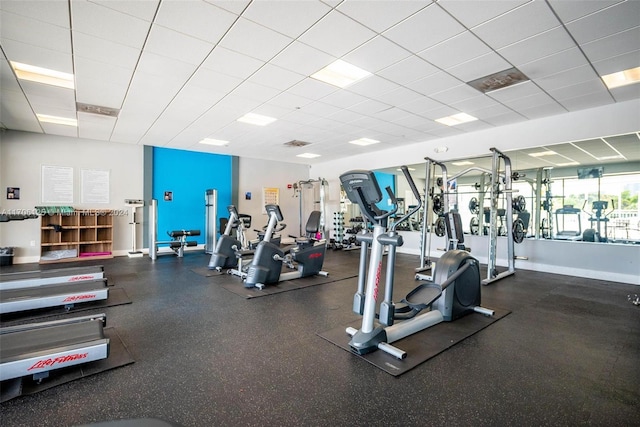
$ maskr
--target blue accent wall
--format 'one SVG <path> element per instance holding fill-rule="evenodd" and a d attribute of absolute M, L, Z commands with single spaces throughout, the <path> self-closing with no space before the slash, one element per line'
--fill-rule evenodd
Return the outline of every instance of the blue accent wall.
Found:
<path fill-rule="evenodd" d="M 393 207 L 393 205 L 389 204 L 389 196 L 385 188 L 389 186 L 394 194 L 396 193 L 396 176 L 392 174 L 385 173 L 374 171 L 374 174 L 378 183 L 383 197 L 381 201 L 375 205 L 381 209 L 386 211 L 390 211 Z"/>
<path fill-rule="evenodd" d="M 171 240 L 166 233 L 173 230 L 200 230 L 202 235 L 187 240 L 196 240 L 200 244 L 205 244 L 205 190 L 210 189 L 216 189 L 218 206 L 217 212 L 218 218 L 228 216 L 227 206 L 231 204 L 232 188 L 232 156 L 154 147 L 153 152 L 153 184 L 152 197 L 158 200 L 157 236 L 159 241 Z M 164 194 L 167 190 L 173 193 L 173 201 L 164 201 Z"/>

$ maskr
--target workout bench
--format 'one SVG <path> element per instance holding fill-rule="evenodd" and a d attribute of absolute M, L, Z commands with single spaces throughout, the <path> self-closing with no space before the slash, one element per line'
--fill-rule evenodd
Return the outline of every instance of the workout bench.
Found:
<path fill-rule="evenodd" d="M 172 240 L 168 241 L 161 241 L 155 242 L 156 248 L 160 245 L 168 245 L 175 253 L 179 257 L 183 257 L 184 253 L 184 247 L 190 247 L 197 246 L 197 241 L 193 240 L 187 240 L 187 236 L 199 236 L 202 232 L 199 230 L 174 230 L 167 233 Z"/>

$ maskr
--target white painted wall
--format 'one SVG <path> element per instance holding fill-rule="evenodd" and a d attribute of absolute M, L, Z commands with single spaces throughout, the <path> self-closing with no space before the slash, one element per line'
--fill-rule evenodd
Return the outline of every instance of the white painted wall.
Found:
<path fill-rule="evenodd" d="M 20 209 L 33 210 L 35 206 L 52 205 L 41 201 L 41 166 L 46 165 L 74 167 L 74 203 L 64 204 L 79 209 L 110 209 L 117 210 L 114 220 L 113 235 L 113 250 L 115 255 L 121 255 L 131 248 L 131 232 L 129 226 L 128 209 L 123 205 L 126 198 L 143 199 L 143 146 L 133 145 L 14 131 L 4 131 L 0 136 L 0 177 L 2 194 L 0 198 L 0 211 L 5 210 L 10 211 Z M 15 247 L 14 263 L 33 262 L 39 261 L 40 251 L 40 219 L 0 223 L 0 247 Z M 81 169 L 109 170 L 110 174 L 109 204 L 81 204 L 80 173 Z M 20 200 L 6 200 L 6 186 L 20 188 Z M 29 244 L 35 240 L 35 247 Z"/>
<path fill-rule="evenodd" d="M 282 233 L 283 237 L 299 234 L 299 199 L 295 196 L 294 189 L 288 189 L 286 185 L 295 183 L 300 180 L 309 180 L 309 166 L 305 165 L 280 162 L 267 161 L 249 158 L 239 158 L 239 199 L 237 208 L 239 213 L 252 215 L 252 228 L 246 233 L 249 239 L 255 238 L 257 234 L 253 229 L 261 229 L 267 222 L 267 215 L 262 211 L 264 207 L 262 193 L 264 188 L 279 188 L 279 205 L 287 227 Z M 246 192 L 251 192 L 251 200 L 246 200 L 245 196 Z"/>

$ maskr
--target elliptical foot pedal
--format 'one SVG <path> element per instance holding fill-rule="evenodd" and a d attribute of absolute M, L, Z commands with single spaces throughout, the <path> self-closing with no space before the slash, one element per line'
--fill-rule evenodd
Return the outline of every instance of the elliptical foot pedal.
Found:
<path fill-rule="evenodd" d="M 428 307 L 442 295 L 442 289 L 440 285 L 433 283 L 426 283 L 417 287 L 408 294 L 402 301 L 404 303 L 413 309 L 422 310 Z"/>

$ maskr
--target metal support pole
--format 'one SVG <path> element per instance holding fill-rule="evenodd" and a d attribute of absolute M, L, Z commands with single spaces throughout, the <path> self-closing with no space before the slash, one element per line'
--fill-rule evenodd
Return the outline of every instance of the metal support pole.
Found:
<path fill-rule="evenodd" d="M 535 221 L 532 223 L 535 224 L 535 230 L 534 235 L 535 239 L 540 239 L 540 228 L 542 224 L 541 210 L 541 206 L 542 190 L 543 186 L 542 182 L 543 178 L 543 168 L 538 168 L 536 172 L 535 199 Z"/>
<path fill-rule="evenodd" d="M 149 206 L 149 256 L 152 261 L 157 259 L 157 204 L 158 203 L 156 199 L 151 199 Z"/>
<path fill-rule="evenodd" d="M 217 189 L 207 189 L 205 192 L 205 253 L 212 254 L 215 249 L 217 241 Z"/>

